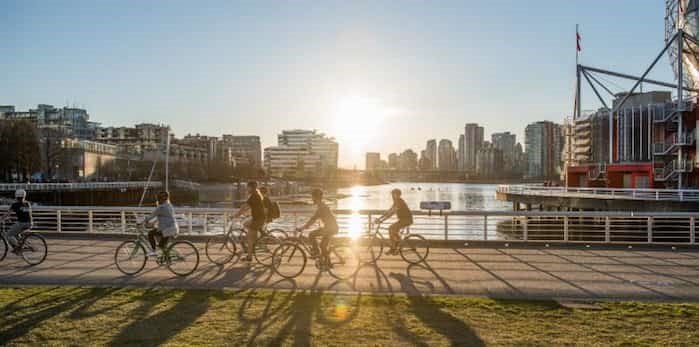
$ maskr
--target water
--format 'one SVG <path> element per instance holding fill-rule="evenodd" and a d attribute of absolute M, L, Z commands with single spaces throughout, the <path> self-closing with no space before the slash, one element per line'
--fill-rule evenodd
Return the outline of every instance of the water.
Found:
<path fill-rule="evenodd" d="M 384 185 L 372 186 L 361 186 L 339 189 L 338 193 L 346 194 L 351 196 L 337 200 L 337 209 L 388 209 L 392 204 L 390 191 L 395 188 L 401 189 L 403 198 L 411 210 L 418 210 L 421 201 L 450 201 L 454 211 L 471 211 L 476 210 L 499 211 L 507 211 L 512 207 L 506 202 L 496 200 L 496 191 L 497 185 L 491 184 L 434 183 L 393 183 Z"/>

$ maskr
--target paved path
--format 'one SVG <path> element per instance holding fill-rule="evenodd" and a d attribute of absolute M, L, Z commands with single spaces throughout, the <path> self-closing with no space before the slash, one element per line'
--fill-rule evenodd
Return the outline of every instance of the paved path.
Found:
<path fill-rule="evenodd" d="M 474 295 L 501 298 L 551 299 L 675 300 L 699 301 L 699 251 L 648 250 L 589 248 L 583 246 L 572 248 L 546 248 L 542 246 L 520 246 L 516 248 L 479 247 L 455 249 L 448 248 L 432 249 L 427 265 L 409 266 L 398 257 L 384 257 L 377 266 L 365 266 L 348 282 L 338 282 L 327 274 L 319 274 L 310 262 L 303 274 L 294 280 L 285 280 L 263 268 L 238 264 L 221 267 L 210 264 L 203 253 L 203 244 L 198 244 L 202 256 L 199 269 L 188 278 L 178 278 L 150 260 L 142 273 L 133 277 L 123 276 L 113 264 L 113 253 L 120 241 L 49 238 L 49 256 L 43 264 L 28 268 L 20 258 L 10 254 L 0 265 L 0 285 L 59 285 L 134 286 L 154 286 L 208 288 L 279 288 L 305 290 L 331 290 L 390 293 L 389 292 Z"/>

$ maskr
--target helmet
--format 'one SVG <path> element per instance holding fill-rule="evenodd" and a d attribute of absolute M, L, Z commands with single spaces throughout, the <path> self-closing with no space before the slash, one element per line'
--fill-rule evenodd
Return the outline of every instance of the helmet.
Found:
<path fill-rule="evenodd" d="M 15 198 L 25 198 L 27 194 L 25 190 L 21 189 L 19 189 L 15 191 Z"/>
<path fill-rule="evenodd" d="M 394 189 L 392 189 L 391 192 L 392 195 L 397 195 L 399 198 L 402 194 L 402 193 L 400 189 L 396 188 Z"/>

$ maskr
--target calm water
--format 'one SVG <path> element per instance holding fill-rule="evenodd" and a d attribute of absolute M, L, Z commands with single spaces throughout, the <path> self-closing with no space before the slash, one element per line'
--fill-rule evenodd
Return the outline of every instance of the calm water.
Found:
<path fill-rule="evenodd" d="M 452 210 L 459 211 L 474 210 L 507 211 L 512 207 L 506 202 L 496 200 L 496 191 L 497 185 L 491 184 L 432 183 L 394 183 L 378 186 L 357 186 L 350 188 L 339 189 L 338 192 L 351 196 L 337 201 L 337 209 L 388 209 L 392 203 L 390 192 L 394 187 L 402 190 L 404 199 L 411 209 L 417 210 L 421 201 L 451 201 Z"/>

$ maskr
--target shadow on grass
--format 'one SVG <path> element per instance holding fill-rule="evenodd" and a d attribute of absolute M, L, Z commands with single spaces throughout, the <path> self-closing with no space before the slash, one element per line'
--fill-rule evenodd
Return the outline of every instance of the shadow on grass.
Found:
<path fill-rule="evenodd" d="M 149 315 L 157 305 L 168 301 L 179 292 L 167 290 L 150 293 L 146 292 L 139 300 L 144 303 L 129 315 L 134 316 L 132 323 L 122 329 L 112 340 L 108 345 L 113 346 L 121 346 L 133 344 L 160 345 L 181 331 L 189 326 L 208 310 L 212 295 L 210 291 L 202 290 L 189 290 L 182 292 L 182 297 L 178 299 L 176 303 L 167 309 L 150 316 Z"/>
<path fill-rule="evenodd" d="M 405 275 L 396 273 L 392 273 L 390 276 L 397 280 L 401 287 L 402 291 L 406 293 L 409 304 L 409 310 L 424 324 L 437 333 L 447 338 L 452 346 L 485 346 L 484 342 L 479 338 L 472 328 L 463 321 L 442 310 L 439 304 L 433 301 L 431 297 L 422 295 L 415 283 L 411 278 Z M 413 333 L 399 320 L 397 325 L 394 329 L 395 333 L 414 344 L 421 345 L 426 345 L 426 343 Z"/>
<path fill-rule="evenodd" d="M 0 323 L 0 343 L 10 343 L 15 339 L 28 333 L 34 328 L 43 322 L 51 319 L 58 315 L 77 308 L 82 308 L 95 302 L 111 294 L 113 290 L 101 288 L 93 288 L 88 290 L 78 289 L 72 289 L 61 295 L 55 296 L 51 296 L 47 299 L 32 303 L 28 299 L 25 305 L 20 305 L 19 302 L 12 303 L 4 307 L 0 310 Z M 41 291 L 38 295 L 42 295 Z"/>

